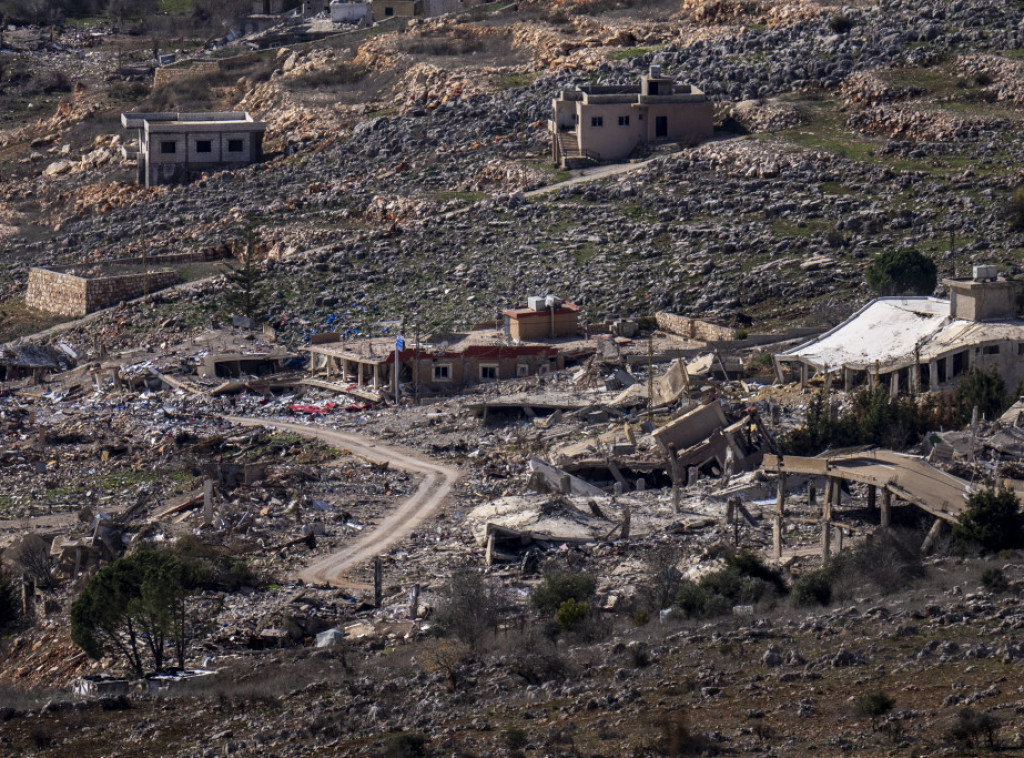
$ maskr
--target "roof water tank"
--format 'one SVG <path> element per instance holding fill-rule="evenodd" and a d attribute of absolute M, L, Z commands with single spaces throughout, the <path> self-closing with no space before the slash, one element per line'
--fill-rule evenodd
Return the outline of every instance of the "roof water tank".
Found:
<path fill-rule="evenodd" d="M 535 311 L 542 311 L 546 309 L 545 302 L 546 298 L 542 296 L 532 296 L 528 298 L 528 309 Z"/>
<path fill-rule="evenodd" d="M 998 277 L 998 272 L 997 265 L 975 265 L 973 268 L 973 277 L 975 281 L 994 280 Z"/>
<path fill-rule="evenodd" d="M 559 297 L 555 295 L 549 294 L 544 299 L 544 303 L 546 308 L 559 308 L 562 304 L 563 300 Z"/>

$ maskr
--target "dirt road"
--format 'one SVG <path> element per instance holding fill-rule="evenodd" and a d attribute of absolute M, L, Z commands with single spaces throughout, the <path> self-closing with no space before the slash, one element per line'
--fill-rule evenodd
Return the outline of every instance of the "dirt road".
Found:
<path fill-rule="evenodd" d="M 360 535 L 357 540 L 340 551 L 324 558 L 303 570 L 297 577 L 307 583 L 350 588 L 363 585 L 348 580 L 347 575 L 354 567 L 371 560 L 408 535 L 420 524 L 435 513 L 451 491 L 461 472 L 456 468 L 431 461 L 406 448 L 380 444 L 366 437 L 309 424 L 243 417 L 226 417 L 230 422 L 246 426 L 265 426 L 289 431 L 322 441 L 335 447 L 346 449 L 363 458 L 378 462 L 388 462 L 392 466 L 423 477 L 416 491 L 373 529 Z"/>

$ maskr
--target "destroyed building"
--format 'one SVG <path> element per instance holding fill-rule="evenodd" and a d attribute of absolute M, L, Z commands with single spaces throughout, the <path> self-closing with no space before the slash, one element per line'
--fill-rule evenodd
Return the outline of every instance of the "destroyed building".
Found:
<path fill-rule="evenodd" d="M 241 167 L 262 160 L 262 142 L 266 124 L 256 120 L 247 112 L 176 113 L 172 112 L 146 113 L 121 113 L 122 127 L 137 132 L 137 140 L 122 147 L 125 160 L 137 162 L 137 181 L 147 187 L 168 183 L 189 182 L 203 172 Z"/>
<path fill-rule="evenodd" d="M 682 84 L 662 75 L 660 67 L 651 65 L 648 75 L 642 76 L 638 85 L 588 85 L 576 90 L 563 90 L 552 102 L 552 118 L 549 122 L 553 162 L 563 168 L 574 168 L 595 161 L 616 161 L 626 159 L 637 147 L 669 142 L 695 143 L 710 137 L 713 132 L 713 106 L 703 92 L 690 84 Z"/>
<path fill-rule="evenodd" d="M 776 370 L 782 382 L 798 377 L 803 387 L 813 375 L 820 375 L 828 382 L 835 376 L 847 391 L 861 385 L 888 386 L 893 393 L 948 389 L 973 370 L 997 370 L 1010 387 L 1024 380 L 1024 321 L 1016 316 L 1016 283 L 998 277 L 995 266 L 975 266 L 973 279 L 942 281 L 952 291 L 950 300 L 931 297 L 886 297 L 873 300 L 844 322 L 815 339 L 775 356 Z"/>
<path fill-rule="evenodd" d="M 398 362 L 399 380 L 404 392 L 449 392 L 480 383 L 534 375 L 564 368 L 564 358 L 557 347 L 543 344 L 508 345 L 495 331 L 481 331 L 458 335 L 440 335 L 419 343 L 410 342 L 396 352 L 394 338 L 327 342 L 310 346 L 311 370 L 321 384 L 379 401 L 379 391 L 393 389 L 396 357 Z"/>

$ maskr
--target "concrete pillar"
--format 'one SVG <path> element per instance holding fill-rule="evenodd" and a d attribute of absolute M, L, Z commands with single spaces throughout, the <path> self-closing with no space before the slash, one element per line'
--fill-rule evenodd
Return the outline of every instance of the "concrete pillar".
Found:
<path fill-rule="evenodd" d="M 844 392 L 850 392 L 852 388 L 853 376 L 853 371 L 845 367 L 842 369 Z"/>
<path fill-rule="evenodd" d="M 841 505 L 842 485 L 844 481 L 840 478 L 835 478 L 833 484 L 831 505 L 836 506 Z"/>
<path fill-rule="evenodd" d="M 938 360 L 934 360 L 929 363 L 929 390 L 933 391 L 939 388 L 938 374 Z"/>
<path fill-rule="evenodd" d="M 882 498 L 880 523 L 883 528 L 888 528 L 891 523 L 891 500 L 892 496 L 890 491 L 886 487 L 882 491 Z"/>
<path fill-rule="evenodd" d="M 631 511 L 629 505 L 623 507 L 623 518 L 621 530 L 621 539 L 628 539 L 630 534 L 631 518 Z"/>
<path fill-rule="evenodd" d="M 613 486 L 613 493 L 617 496 L 623 495 L 624 488 L 621 482 L 615 482 Z"/>
<path fill-rule="evenodd" d="M 380 373 L 380 364 L 373 364 L 373 389 L 375 390 L 379 389 L 381 380 Z"/>
<path fill-rule="evenodd" d="M 889 375 L 890 391 L 890 396 L 897 396 L 899 393 L 899 376 L 900 372 L 898 370 L 893 372 Z"/>
<path fill-rule="evenodd" d="M 776 511 L 776 515 L 780 517 L 786 515 L 786 510 L 785 506 L 786 502 L 786 475 L 784 472 L 780 472 L 778 480 Z"/>
<path fill-rule="evenodd" d="M 827 478 L 826 491 L 826 495 L 822 503 L 821 520 L 821 540 L 822 558 L 827 560 L 831 553 L 832 507 L 836 499 L 838 491 L 840 490 L 841 480 L 830 476 Z"/>
<path fill-rule="evenodd" d="M 559 491 L 563 494 L 567 495 L 571 493 L 571 480 L 570 475 L 564 474 L 559 477 Z"/>
<path fill-rule="evenodd" d="M 808 380 L 808 366 L 802 362 L 800 365 L 800 386 L 801 390 L 806 389 Z"/>
<path fill-rule="evenodd" d="M 699 476 L 699 472 L 698 467 L 692 466 L 688 468 L 687 481 L 688 486 L 692 486 L 696 484 L 698 480 Z"/>
<path fill-rule="evenodd" d="M 773 520 L 773 555 L 776 563 L 781 563 L 782 547 L 782 515 L 776 514 Z"/>
<path fill-rule="evenodd" d="M 360 362 L 357 365 L 357 382 L 361 387 L 364 383 L 364 364 Z"/>
<path fill-rule="evenodd" d="M 635 485 L 636 491 L 641 492 L 645 491 L 646 487 L 646 482 L 645 478 L 641 477 L 636 480 Z"/>
<path fill-rule="evenodd" d="M 417 583 L 413 585 L 410 601 L 410 615 L 411 619 L 416 620 L 418 616 L 418 609 L 420 590 L 420 585 Z"/>
<path fill-rule="evenodd" d="M 808 494 L 807 499 L 808 505 L 812 507 L 816 505 L 816 486 L 813 481 L 808 484 Z"/>

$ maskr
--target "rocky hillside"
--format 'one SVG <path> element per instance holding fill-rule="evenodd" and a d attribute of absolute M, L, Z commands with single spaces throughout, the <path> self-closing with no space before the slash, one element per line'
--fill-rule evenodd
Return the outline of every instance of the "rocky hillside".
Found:
<path fill-rule="evenodd" d="M 82 86 L 54 116 L 6 134 L 2 156 L 19 169 L 0 185 L 6 297 L 17 297 L 29 264 L 217 246 L 253 223 L 270 251 L 268 316 L 312 329 L 329 313 L 350 312 L 350 321 L 405 317 L 421 324 L 478 320 L 533 291 L 556 291 L 588 306 L 596 320 L 606 313 L 635 316 L 663 308 L 767 322 L 813 320 L 865 299 L 860 273 L 866 260 L 878 250 L 910 245 L 936 255 L 943 274 L 993 260 L 1015 274 L 1024 240 L 1003 218 L 1020 177 L 1018 129 L 1024 73 L 1019 57 L 1024 36 L 1015 7 L 981 0 L 941 3 L 920 1 L 855 5 L 726 2 L 655 6 L 642 12 L 589 4 L 428 21 L 359 42 L 272 51 L 211 83 L 218 107 L 246 107 L 272 124 L 267 143 L 279 151 L 264 164 L 181 187 L 143 190 L 127 185 L 127 171 L 118 165 L 115 130 L 81 140 L 132 102 Z M 680 80 L 694 82 L 716 100 L 724 121 L 718 142 L 657 156 L 653 163 L 615 178 L 526 198 L 520 194 L 563 178 L 550 165 L 544 123 L 557 90 L 590 82 L 632 82 L 654 61 Z M 187 105 L 201 85 L 194 81 L 155 91 L 137 105 Z M 185 322 L 220 307 L 212 289 L 193 299 L 198 308 L 173 308 Z"/>

